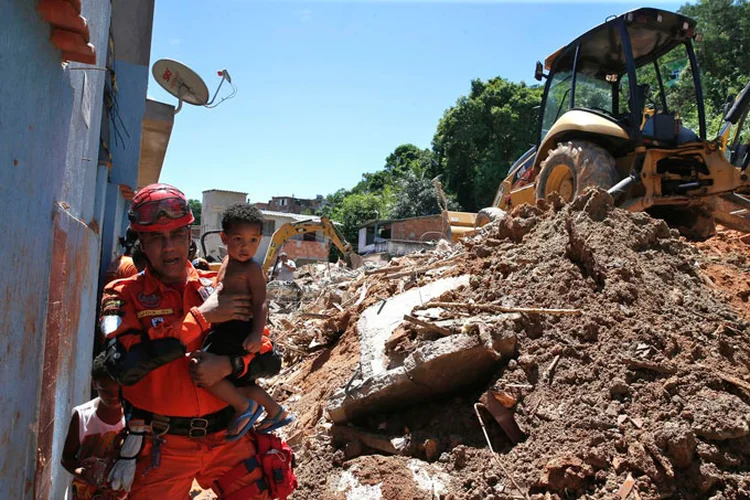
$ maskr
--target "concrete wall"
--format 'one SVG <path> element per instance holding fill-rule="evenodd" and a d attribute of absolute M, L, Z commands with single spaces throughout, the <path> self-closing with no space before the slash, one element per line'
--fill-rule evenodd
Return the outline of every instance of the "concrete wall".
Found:
<path fill-rule="evenodd" d="M 221 217 L 224 211 L 231 205 L 238 203 L 243 203 L 247 201 L 247 193 L 218 190 L 210 190 L 202 192 L 202 209 L 201 232 L 202 234 L 209 231 L 221 229 Z"/>
<path fill-rule="evenodd" d="M 119 185 L 126 185 L 132 190 L 136 189 L 138 179 L 141 137 L 146 104 L 154 7 L 154 0 L 113 0 L 112 5 L 112 31 L 114 42 L 114 69 L 117 81 L 116 105 L 107 117 L 108 133 L 106 139 L 112 158 L 112 167 L 109 173 L 107 191 L 109 206 L 105 214 L 105 222 L 102 238 L 102 255 L 99 277 L 103 276 L 109 264 L 121 251 L 117 238 L 124 235 L 128 224 L 127 211 L 129 203 L 120 190 Z"/>
<path fill-rule="evenodd" d="M 97 162 L 104 72 L 72 69 L 83 65 L 61 66 L 61 54 L 49 43 L 50 27 L 37 15 L 35 1 L 5 2 L 0 19 L 0 209 L 3 216 L 3 243 L 0 247 L 0 261 L 13 264 L 13 272 L 0 276 L 3 299 L 0 303 L 0 324 L 4 333 L 0 338 L 0 433 L 0 489 L 4 498 L 62 498 L 69 477 L 58 465 L 72 405 L 88 399 L 96 300 L 96 280 L 105 189 Z M 88 19 L 92 42 L 98 51 L 97 66 L 105 64 L 111 3 L 92 0 L 82 0 L 82 15 Z"/>

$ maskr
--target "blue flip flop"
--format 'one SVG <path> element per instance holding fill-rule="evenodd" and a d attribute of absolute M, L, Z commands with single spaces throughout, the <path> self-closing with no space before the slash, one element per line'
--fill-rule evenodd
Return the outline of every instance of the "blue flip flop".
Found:
<path fill-rule="evenodd" d="M 282 419 L 281 415 L 284 413 L 285 409 L 282 407 L 278 414 L 274 418 L 266 417 L 261 421 L 256 429 L 256 433 L 266 434 L 291 423 L 296 420 L 296 415 L 290 414 L 285 418 Z M 268 427 L 261 429 L 259 427 L 265 426 L 263 425 L 268 425 Z"/>
<path fill-rule="evenodd" d="M 225 435 L 225 439 L 228 441 L 234 441 L 239 439 L 243 436 L 250 430 L 261 415 L 264 409 L 260 404 L 251 399 L 247 410 L 235 417 L 232 422 L 245 418 L 249 418 L 244 426 L 243 426 L 237 434 Z"/>

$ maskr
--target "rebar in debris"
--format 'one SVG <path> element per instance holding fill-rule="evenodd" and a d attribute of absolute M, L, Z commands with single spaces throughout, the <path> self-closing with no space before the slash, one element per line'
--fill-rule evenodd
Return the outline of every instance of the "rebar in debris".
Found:
<path fill-rule="evenodd" d="M 482 403 L 474 403 L 474 410 L 477 416 L 485 438 L 489 448 L 496 463 L 500 468 L 502 472 L 506 475 L 516 489 L 528 500 L 530 500 L 530 498 L 526 492 L 522 489 L 520 487 L 506 468 L 502 464 L 493 448 L 487 432 L 485 424 L 480 414 L 479 409 Z"/>

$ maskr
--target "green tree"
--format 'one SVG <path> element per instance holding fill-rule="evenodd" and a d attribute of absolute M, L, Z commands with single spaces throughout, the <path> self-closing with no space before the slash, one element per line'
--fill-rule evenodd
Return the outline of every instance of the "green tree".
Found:
<path fill-rule="evenodd" d="M 369 193 L 352 193 L 347 195 L 333 210 L 331 214 L 332 219 L 343 224 L 342 232 L 345 238 L 356 248 L 358 241 L 358 230 L 361 225 L 368 220 L 386 218 L 393 202 L 393 195 L 388 188 L 379 194 Z"/>
<path fill-rule="evenodd" d="M 188 199 L 188 205 L 192 212 L 195 218 L 194 224 L 199 225 L 201 224 L 202 209 L 202 205 L 201 201 L 194 199 Z"/>
<path fill-rule="evenodd" d="M 405 175 L 398 183 L 398 191 L 395 202 L 390 214 L 391 218 L 398 219 L 437 214 L 441 213 L 441 209 L 439 204 L 437 191 L 431 180 L 418 176 L 415 172 L 409 171 Z M 460 207 L 452 196 L 446 195 L 449 210 L 460 210 Z"/>
<path fill-rule="evenodd" d="M 679 12 L 697 21 L 697 31 L 703 33 L 703 41 L 695 44 L 696 52 L 701 70 L 703 91 L 707 104 L 716 110 L 720 110 L 729 94 L 736 95 L 745 85 L 750 76 L 750 4 L 746 0 L 700 0 L 699 2 L 682 6 Z"/>
<path fill-rule="evenodd" d="M 412 144 L 402 144 L 395 149 L 385 160 L 384 168 L 373 173 L 364 173 L 360 182 L 351 191 L 355 193 L 375 193 L 383 191 L 388 186 L 394 187 L 409 172 L 413 172 L 418 176 L 436 176 L 439 172 L 434 153 L 429 149 L 422 149 Z"/>
<path fill-rule="evenodd" d="M 486 82 L 479 80 L 472 81 L 470 95 L 460 97 L 455 105 L 445 112 L 439 123 L 433 141 L 433 148 L 445 178 L 446 191 L 455 193 L 459 204 L 468 210 L 475 211 L 491 203 L 498 186 L 515 160 L 535 142 L 538 112 L 542 89 L 537 86 L 530 87 L 523 83 L 516 83 L 497 77 Z"/>

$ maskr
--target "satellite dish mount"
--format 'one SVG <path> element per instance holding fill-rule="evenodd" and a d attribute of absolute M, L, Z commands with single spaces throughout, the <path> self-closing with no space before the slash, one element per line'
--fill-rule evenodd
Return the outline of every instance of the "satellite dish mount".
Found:
<path fill-rule="evenodd" d="M 175 110 L 175 114 L 179 113 L 184 102 L 194 105 L 213 108 L 236 95 L 237 89 L 232 83 L 231 77 L 226 69 L 218 71 L 221 80 L 212 98 L 209 102 L 209 94 L 207 86 L 201 77 L 194 71 L 182 63 L 169 59 L 160 59 L 153 64 L 152 71 L 153 77 L 163 89 L 178 99 L 178 105 Z M 225 80 L 232 88 L 232 92 L 227 96 L 222 98 L 218 103 L 213 104 Z"/>

